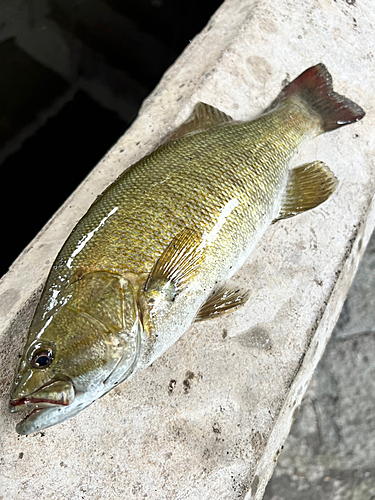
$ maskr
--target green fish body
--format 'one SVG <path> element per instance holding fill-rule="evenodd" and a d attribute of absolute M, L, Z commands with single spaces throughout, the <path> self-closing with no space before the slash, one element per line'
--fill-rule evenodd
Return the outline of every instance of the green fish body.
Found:
<path fill-rule="evenodd" d="M 53 265 L 31 325 L 11 393 L 11 412 L 26 408 L 33 412 L 16 427 L 19 433 L 28 434 L 60 422 L 72 416 L 120 383 L 146 367 L 167 350 L 195 321 L 217 316 L 235 309 L 246 300 L 248 294 L 225 285 L 226 281 L 242 266 L 269 225 L 278 219 L 289 217 L 319 205 L 333 193 L 338 181 L 324 164 L 317 161 L 290 171 L 289 164 L 302 142 L 321 133 L 358 120 L 364 116 L 363 110 L 351 101 L 333 92 L 330 75 L 321 63 L 309 69 L 285 88 L 272 110 L 250 122 L 237 122 L 213 107 L 199 103 L 190 119 L 161 146 L 127 170 L 98 198 L 67 239 Z"/>

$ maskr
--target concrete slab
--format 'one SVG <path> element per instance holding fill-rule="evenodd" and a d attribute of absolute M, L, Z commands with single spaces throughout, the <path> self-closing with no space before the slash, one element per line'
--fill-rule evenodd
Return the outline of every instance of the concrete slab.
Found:
<path fill-rule="evenodd" d="M 354 274 L 375 223 L 374 198 L 374 105 L 373 26 L 375 14 L 369 0 L 360 3 L 322 0 L 294 2 L 288 0 L 266 1 L 255 7 L 251 2 L 228 0 L 167 73 L 141 109 L 138 119 L 23 253 L 0 282 L 0 301 L 1 459 L 0 494 L 5 498 L 84 498 L 201 500 L 214 498 L 260 500 L 305 391 L 335 323 Z M 320 137 L 305 147 L 295 164 L 316 159 L 325 161 L 342 181 L 332 200 L 315 210 L 271 227 L 252 258 L 236 276 L 237 282 L 250 288 L 252 295 L 246 307 L 227 318 L 192 327 L 167 353 L 144 372 L 116 389 L 73 419 L 39 434 L 19 438 L 14 430 L 16 418 L 7 412 L 7 397 L 17 356 L 47 271 L 66 236 L 94 199 L 119 173 L 155 147 L 164 135 L 184 120 L 199 99 L 212 104 L 238 119 L 251 118 L 263 110 L 277 95 L 285 81 L 322 60 L 333 74 L 336 90 L 362 105 L 368 113 L 363 122 Z"/>
<path fill-rule="evenodd" d="M 341 338 L 353 335 L 354 334 L 375 333 L 375 298 L 374 294 L 375 286 L 375 233 L 373 233 L 357 272 L 348 294 L 338 321 L 333 331 L 333 335 Z"/>
<path fill-rule="evenodd" d="M 372 331 L 344 337 L 332 337 L 310 385 L 298 415 L 280 457 L 274 474 L 266 489 L 265 500 L 373 500 L 375 496 L 375 368 L 375 335 Z"/>
<path fill-rule="evenodd" d="M 266 489 L 264 500 L 349 500 L 375 499 L 375 390 L 374 377 L 375 355 L 374 310 L 373 296 L 374 282 L 375 233 L 373 233 L 350 289 L 332 337 L 314 375 L 301 405 L 301 409 L 294 423 L 279 459 L 274 473 Z"/>

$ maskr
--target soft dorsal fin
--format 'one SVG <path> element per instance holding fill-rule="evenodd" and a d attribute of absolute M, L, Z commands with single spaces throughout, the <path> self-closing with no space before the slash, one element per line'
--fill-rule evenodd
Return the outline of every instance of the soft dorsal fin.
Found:
<path fill-rule="evenodd" d="M 226 284 L 226 285 L 213 292 L 201 307 L 196 317 L 195 322 L 202 321 L 213 318 L 216 318 L 235 310 L 244 304 L 249 299 L 249 292 L 244 290 L 239 287 L 236 287 L 232 284 Z"/>
<path fill-rule="evenodd" d="M 200 131 L 214 126 L 233 121 L 231 117 L 213 106 L 200 102 L 195 105 L 193 113 L 181 126 L 168 137 L 168 141 L 182 137 L 190 133 Z"/>
<path fill-rule="evenodd" d="M 338 184 L 338 180 L 330 169 L 322 161 L 315 161 L 293 169 L 289 171 L 287 184 L 282 203 L 279 215 L 273 222 L 283 219 L 292 217 L 298 214 L 314 208 L 321 204 L 329 198 L 335 190 Z"/>

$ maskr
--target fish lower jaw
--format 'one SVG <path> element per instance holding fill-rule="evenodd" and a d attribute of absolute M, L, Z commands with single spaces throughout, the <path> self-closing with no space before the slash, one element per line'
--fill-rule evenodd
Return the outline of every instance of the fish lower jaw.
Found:
<path fill-rule="evenodd" d="M 30 411 L 20 422 L 16 424 L 16 432 L 21 435 L 28 435 L 42 430 L 54 424 L 56 420 L 60 420 L 57 418 L 53 418 L 54 414 L 60 413 L 63 408 L 65 409 L 70 406 L 56 405 L 58 404 L 42 405 L 44 406 L 33 404 L 25 404 L 12 411 L 26 410 L 25 409 Z M 65 421 L 65 418 L 61 419 Z"/>
<path fill-rule="evenodd" d="M 47 409 L 34 408 L 31 412 L 18 423 L 16 425 L 16 432 L 21 435 L 27 435 L 33 432 L 37 432 L 37 431 L 42 429 L 41 427 L 39 430 L 38 426 L 34 425 L 30 426 L 32 420 L 36 420 L 35 419 L 40 417 L 43 412 L 47 411 Z"/>
<path fill-rule="evenodd" d="M 29 413 L 16 425 L 16 431 L 20 434 L 26 435 L 39 430 L 37 422 L 41 419 L 43 413 L 47 412 L 51 409 L 56 409 L 68 406 L 68 404 L 64 404 L 60 402 L 44 400 L 36 400 L 23 398 L 18 400 L 11 400 L 9 404 L 10 412 L 12 413 L 26 411 Z"/>
<path fill-rule="evenodd" d="M 63 422 L 68 419 L 72 418 L 84 408 L 94 402 L 95 399 L 82 400 L 79 394 L 71 404 L 61 405 L 62 404 L 42 403 L 34 404 L 30 402 L 14 406 L 12 412 L 27 410 L 30 412 L 16 425 L 16 432 L 21 435 L 28 435 L 37 432 L 39 432 L 47 428 Z"/>

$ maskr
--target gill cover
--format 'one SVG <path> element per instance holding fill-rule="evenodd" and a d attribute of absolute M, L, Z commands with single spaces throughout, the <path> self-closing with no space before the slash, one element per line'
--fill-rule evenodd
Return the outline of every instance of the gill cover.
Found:
<path fill-rule="evenodd" d="M 72 296 L 68 303 L 69 308 L 73 309 L 82 315 L 86 315 L 103 325 L 104 334 L 115 341 L 111 341 L 113 353 L 117 352 L 115 365 L 110 373 L 103 382 L 108 388 L 126 379 L 133 372 L 139 354 L 141 338 L 141 329 L 138 314 L 135 291 L 131 283 L 119 275 L 104 271 L 96 271 L 85 274 L 71 283 L 72 291 Z"/>

